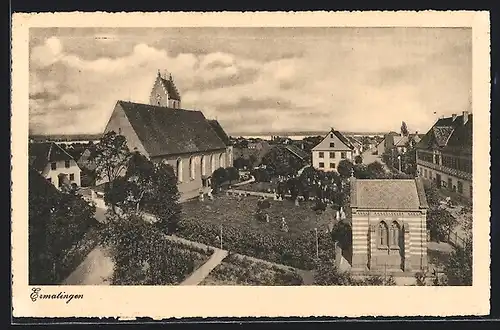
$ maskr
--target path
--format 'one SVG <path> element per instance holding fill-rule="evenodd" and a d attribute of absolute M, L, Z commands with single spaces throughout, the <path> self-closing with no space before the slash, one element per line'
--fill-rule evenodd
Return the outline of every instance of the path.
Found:
<path fill-rule="evenodd" d="M 388 166 L 384 163 L 381 157 L 381 155 L 373 155 L 373 151 L 377 150 L 375 149 L 377 148 L 373 148 L 368 150 L 367 150 L 362 153 L 361 156 L 363 160 L 363 164 L 367 165 L 372 163 L 376 161 L 382 164 L 386 170 L 386 171 L 390 171 L 389 170 Z"/>
<path fill-rule="evenodd" d="M 113 272 L 113 262 L 105 248 L 97 245 L 87 256 L 84 260 L 66 279 L 63 283 L 63 285 L 110 285 L 111 279 Z"/>
<path fill-rule="evenodd" d="M 188 278 L 183 281 L 180 285 L 197 285 L 203 281 L 215 267 L 219 265 L 222 261 L 228 254 L 226 250 L 215 249 L 215 251 L 206 263 L 201 266 L 191 274 Z"/>

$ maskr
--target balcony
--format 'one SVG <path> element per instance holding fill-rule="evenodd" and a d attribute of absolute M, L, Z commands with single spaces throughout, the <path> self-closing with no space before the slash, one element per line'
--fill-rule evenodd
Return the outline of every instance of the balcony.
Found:
<path fill-rule="evenodd" d="M 462 171 L 450 168 L 437 164 L 421 160 L 422 159 L 417 159 L 417 165 L 419 165 L 436 170 L 437 171 L 465 180 L 470 181 L 472 181 L 472 175 L 471 173 L 467 173 Z"/>

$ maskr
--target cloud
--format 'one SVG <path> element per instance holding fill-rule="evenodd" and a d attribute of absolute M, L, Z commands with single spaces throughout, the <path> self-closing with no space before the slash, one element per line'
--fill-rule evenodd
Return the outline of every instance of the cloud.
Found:
<path fill-rule="evenodd" d="M 196 29 L 145 30 L 137 29 L 107 31 L 74 29 L 64 30 L 52 29 L 44 34 L 39 32 L 30 53 L 30 121 L 35 129 L 62 132 L 93 133 L 103 129 L 117 100 L 128 100 L 147 103 L 152 86 L 158 69 L 171 73 L 180 92 L 184 108 L 202 110 L 207 117 L 217 117 L 227 131 L 323 130 L 333 126 L 343 130 L 375 131 L 397 129 L 404 119 L 413 130 L 426 131 L 434 119 L 434 112 L 448 114 L 461 111 L 468 106 L 472 72 L 471 51 L 471 35 L 468 31 L 443 29 L 208 29 L 202 37 Z M 101 39 L 111 34 L 111 39 Z"/>

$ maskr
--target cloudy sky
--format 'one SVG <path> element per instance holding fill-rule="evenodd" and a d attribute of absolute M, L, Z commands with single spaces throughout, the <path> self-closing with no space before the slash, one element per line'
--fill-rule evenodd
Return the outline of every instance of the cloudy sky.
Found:
<path fill-rule="evenodd" d="M 344 131 L 379 131 L 398 130 L 403 119 L 412 131 L 426 132 L 437 116 L 470 111 L 472 76 L 472 35 L 470 29 L 444 28 L 224 28 L 149 28 L 113 29 L 93 28 L 31 29 L 30 33 L 30 130 L 35 134 L 99 133 L 103 130 L 117 100 L 126 100 L 147 103 L 158 70 L 171 73 L 181 94 L 183 108 L 202 110 L 207 118 L 217 118 L 229 133 L 246 133 L 327 130 L 331 127 Z"/>

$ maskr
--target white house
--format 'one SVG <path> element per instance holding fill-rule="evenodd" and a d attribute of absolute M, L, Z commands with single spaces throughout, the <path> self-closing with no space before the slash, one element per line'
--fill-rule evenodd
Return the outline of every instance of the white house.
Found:
<path fill-rule="evenodd" d="M 340 133 L 332 128 L 330 132 L 325 136 L 321 142 L 312 149 L 312 164 L 314 168 L 324 171 L 336 171 L 339 162 L 344 159 L 353 161 L 353 154 L 354 146 L 349 141 L 349 140 Z"/>
<path fill-rule="evenodd" d="M 54 142 L 46 142 L 44 143 L 30 143 L 29 148 L 29 165 L 57 188 L 60 189 L 64 183 L 75 184 L 81 187 L 81 171 L 76 161 L 67 152 Z"/>

